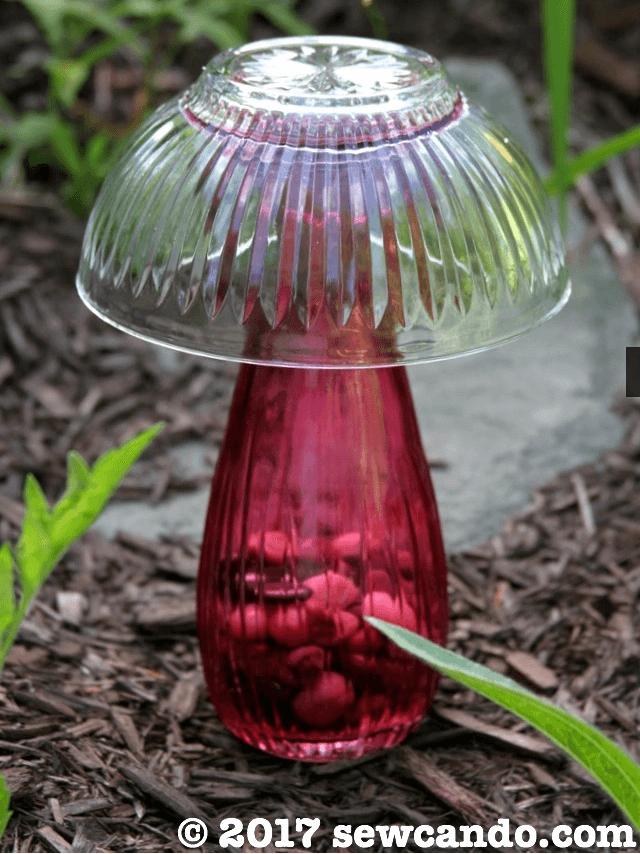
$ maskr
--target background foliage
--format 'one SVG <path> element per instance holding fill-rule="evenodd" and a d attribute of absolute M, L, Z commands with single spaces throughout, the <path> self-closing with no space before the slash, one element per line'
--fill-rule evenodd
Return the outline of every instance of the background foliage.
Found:
<path fill-rule="evenodd" d="M 211 42 L 213 49 L 226 49 L 247 42 L 255 15 L 260 15 L 285 35 L 311 34 L 314 30 L 295 13 L 292 0 L 11 0 L 27 9 L 46 41 L 48 56 L 44 70 L 47 77 L 47 109 L 16 114 L 8 100 L 0 95 L 0 178 L 6 187 L 23 183 L 25 168 L 48 163 L 63 177 L 58 189 L 66 206 L 79 217 L 87 216 L 101 182 L 117 156 L 119 140 L 143 120 L 155 104 L 154 72 L 169 68 L 180 50 L 203 36 Z M 640 124 L 573 157 L 569 151 L 575 19 L 575 0 L 541 0 L 542 50 L 550 109 L 550 144 L 554 168 L 546 183 L 549 191 L 560 196 L 562 212 L 566 193 L 579 176 L 598 168 L 608 160 L 640 145 Z M 144 86 L 129 122 L 116 128 L 92 114 L 80 97 L 101 62 L 117 59 L 126 53 L 144 68 Z M 375 0 L 360 0 L 373 36 L 384 39 L 388 33 L 381 12 Z M 22 70 L 18 64 L 10 72 L 19 76 Z"/>
<path fill-rule="evenodd" d="M 199 37 L 206 37 L 216 49 L 227 49 L 247 42 L 253 16 L 258 13 L 287 35 L 303 35 L 313 31 L 293 11 L 289 0 L 12 0 L 23 4 L 37 24 L 46 40 L 48 55 L 44 70 L 47 77 L 47 109 L 16 115 L 7 99 L 0 96 L 0 177 L 7 186 L 24 181 L 24 165 L 52 164 L 65 177 L 59 189 L 64 202 L 75 215 L 82 217 L 88 214 L 100 184 L 117 156 L 118 141 L 142 121 L 154 105 L 153 72 L 170 66 L 178 51 Z M 84 108 L 78 97 L 100 63 L 108 59 L 116 60 L 125 49 L 145 70 L 143 91 L 129 122 L 121 127 L 112 127 Z M 169 35 L 161 52 L 157 49 L 161 33 Z M 21 68 L 17 64 L 10 73 L 20 76 Z"/>

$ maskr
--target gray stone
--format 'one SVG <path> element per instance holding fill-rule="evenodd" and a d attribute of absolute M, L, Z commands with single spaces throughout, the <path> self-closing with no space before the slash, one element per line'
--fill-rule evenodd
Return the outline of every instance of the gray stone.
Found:
<path fill-rule="evenodd" d="M 113 537 L 120 531 L 134 533 L 149 539 L 158 539 L 161 535 L 172 534 L 180 534 L 187 535 L 199 541 L 203 533 L 209 491 L 207 487 L 185 495 L 178 495 L 153 506 L 139 502 L 121 502 L 113 501 L 93 526 L 107 537 Z M 193 476 L 209 471 L 213 474 L 211 462 L 211 449 L 195 442 L 189 442 L 176 447 L 172 454 L 176 463 L 176 469 L 186 476 Z"/>
<path fill-rule="evenodd" d="M 526 504 L 531 490 L 559 471 L 587 461 L 620 441 L 621 425 L 609 411 L 613 393 L 624 386 L 625 345 L 632 343 L 635 316 L 603 251 L 595 246 L 581 266 L 572 269 L 573 294 L 569 303 L 557 317 L 530 334 L 498 348 L 469 357 L 412 367 L 408 369 L 427 455 L 447 460 L 450 468 L 433 472 L 447 548 L 467 547 L 498 532 L 504 520 Z M 514 79 L 500 64 L 489 61 L 450 60 L 446 67 L 470 98 L 482 104 L 508 127 L 540 169 L 544 167 Z M 125 529 L 152 538 L 168 532 L 186 533 L 198 539 L 202 536 L 208 489 L 183 497 L 176 497 L 153 508 L 140 503 L 112 503 L 95 526 L 108 536 Z M 174 451 L 186 473 L 204 470 L 203 447 L 190 443 Z M 571 220 L 570 243 L 575 243 L 584 226 L 576 215 Z"/>
<path fill-rule="evenodd" d="M 609 411 L 614 393 L 624 387 L 625 346 L 631 343 L 635 326 L 633 311 L 603 249 L 595 245 L 581 264 L 571 269 L 573 291 L 569 303 L 554 319 L 525 336 L 489 351 L 463 358 L 411 367 L 409 372 L 426 454 L 446 460 L 450 468 L 433 472 L 446 544 L 449 549 L 463 548 L 498 533 L 504 519 L 526 505 L 530 491 L 560 471 L 586 462 L 621 441 L 621 422 Z M 450 74 L 469 98 L 477 101 L 509 128 L 542 172 L 544 167 L 513 76 L 496 62 L 452 60 L 446 64 Z M 585 225 L 574 211 L 570 218 L 569 245 L 576 245 Z"/>

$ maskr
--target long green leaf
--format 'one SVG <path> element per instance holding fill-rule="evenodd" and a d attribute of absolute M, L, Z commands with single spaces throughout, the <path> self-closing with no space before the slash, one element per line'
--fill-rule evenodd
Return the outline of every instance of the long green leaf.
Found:
<path fill-rule="evenodd" d="M 0 179 L 4 181 L 10 179 L 21 166 L 22 161 L 26 153 L 46 144 L 49 140 L 55 126 L 56 119 L 55 115 L 50 113 L 33 112 L 24 114 L 16 118 L 9 116 L 3 116 L 0 128 L 0 141 L 6 145 L 5 150 L 0 153 Z"/>
<path fill-rule="evenodd" d="M 591 173 L 612 158 L 620 155 L 640 145 L 640 124 L 591 148 L 567 162 L 564 176 L 560 176 L 555 170 L 545 181 L 546 190 L 551 193 L 557 193 L 562 191 L 563 182 L 568 181 L 568 185 L 573 184 L 580 175 Z"/>
<path fill-rule="evenodd" d="M 179 37 L 183 43 L 189 43 L 200 37 L 204 36 L 211 40 L 219 49 L 225 49 L 241 45 L 245 41 L 244 34 L 226 20 L 205 14 L 196 9 L 180 8 L 174 12 L 172 16 L 176 22 L 180 24 Z"/>
<path fill-rule="evenodd" d="M 0 775 L 0 840 L 2 837 L 12 813 L 9 809 L 10 795 L 10 790 L 1 774 Z"/>
<path fill-rule="evenodd" d="M 114 36 L 106 39 L 88 49 L 78 56 L 73 58 L 52 58 L 49 63 L 50 77 L 53 91 L 61 104 L 67 109 L 75 100 L 80 90 L 92 71 L 99 62 L 112 56 L 121 48 L 128 44 L 139 58 L 144 54 L 141 44 L 136 41 L 143 32 L 151 26 L 150 21 L 146 21 L 129 24 L 126 29 Z"/>
<path fill-rule="evenodd" d="M 597 730 L 576 716 L 533 694 L 514 681 L 481 665 L 431 642 L 412 632 L 373 617 L 366 617 L 367 621 L 403 649 L 445 674 L 519 716 L 545 735 L 583 766 L 610 795 L 640 833 L 640 768 L 627 753 Z"/>
<path fill-rule="evenodd" d="M 278 2 L 271 2 L 263 4 L 260 10 L 261 14 L 277 27 L 285 33 L 289 35 L 296 36 L 311 35 L 315 34 L 314 28 L 301 19 L 293 10 L 288 3 Z"/>
<path fill-rule="evenodd" d="M 389 37 L 388 29 L 384 18 L 376 0 L 361 0 L 361 5 L 371 27 L 374 39 L 387 40 Z"/>
<path fill-rule="evenodd" d="M 64 35 L 64 16 L 65 0 L 20 0 L 44 32 L 49 46 L 53 53 L 57 53 L 63 49 Z"/>
<path fill-rule="evenodd" d="M 48 565 L 50 557 L 49 529 L 50 525 L 50 510 L 46 499 L 38 482 L 32 474 L 28 474 L 25 481 L 24 494 L 25 513 L 23 518 L 21 535 L 16 546 L 16 558 L 18 569 L 18 574 L 23 598 L 30 598 L 41 582 L 41 568 Z"/>
<path fill-rule="evenodd" d="M 51 57 L 47 65 L 51 86 L 51 91 L 59 103 L 66 108 L 70 107 L 82 87 L 91 73 L 91 66 L 82 60 L 70 58 Z"/>
<path fill-rule="evenodd" d="M 126 34 L 126 24 L 113 15 L 110 10 L 101 8 L 101 4 L 97 3 L 93 0 L 65 0 L 63 7 L 65 18 L 75 18 L 86 30 L 85 37 L 93 30 L 98 30 L 115 37 L 120 37 Z"/>
<path fill-rule="evenodd" d="M 0 549 L 0 642 L 11 620 L 15 607 L 14 584 L 14 558 L 9 544 L 5 543 Z"/>
<path fill-rule="evenodd" d="M 575 0 L 542 0 L 543 40 L 545 73 L 550 102 L 551 142 L 555 169 L 558 176 L 561 196 L 561 219 L 564 228 L 566 213 L 564 194 L 568 186 L 566 162 L 567 158 L 572 76 L 573 48 L 575 13 Z"/>

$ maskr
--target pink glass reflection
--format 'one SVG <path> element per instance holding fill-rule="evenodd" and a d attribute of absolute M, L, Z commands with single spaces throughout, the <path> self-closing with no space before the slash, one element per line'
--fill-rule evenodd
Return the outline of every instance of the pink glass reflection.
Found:
<path fill-rule="evenodd" d="M 404 368 L 360 370 L 319 370 L 247 365 L 241 368 L 210 498 L 198 582 L 198 623 L 203 665 L 211 699 L 222 722 L 243 741 L 282 757 L 320 761 L 353 757 L 398 743 L 415 727 L 428 708 L 436 688 L 437 674 L 400 650 L 363 621 L 363 615 L 373 615 L 416 631 L 440 644 L 445 643 L 447 622 L 446 571 L 436 504 Z"/>

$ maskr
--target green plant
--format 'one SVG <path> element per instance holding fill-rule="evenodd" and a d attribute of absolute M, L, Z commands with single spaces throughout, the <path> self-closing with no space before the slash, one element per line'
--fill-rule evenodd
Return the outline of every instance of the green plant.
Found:
<path fill-rule="evenodd" d="M 388 29 L 380 8 L 375 0 L 361 0 L 361 5 L 365 15 L 367 18 L 374 38 L 382 40 L 388 39 Z"/>
<path fill-rule="evenodd" d="M 570 124 L 570 111 L 574 32 L 575 26 L 575 0 L 542 0 L 543 54 L 550 109 L 551 141 L 554 169 L 545 182 L 549 192 L 559 195 L 561 219 L 564 228 L 566 216 L 566 193 L 579 176 L 594 170 L 610 159 L 640 145 L 640 125 L 621 133 L 573 158 L 568 155 L 568 136 Z"/>
<path fill-rule="evenodd" d="M 1 839 L 12 813 L 9 809 L 10 799 L 10 790 L 1 774 L 0 776 L 0 839 Z"/>
<path fill-rule="evenodd" d="M 483 666 L 435 644 L 410 631 L 372 617 L 366 620 L 400 647 L 439 671 L 517 715 L 540 731 L 584 767 L 610 795 L 640 833 L 640 766 L 625 752 L 596 729 L 576 716 L 533 694 L 514 681 Z"/>
<path fill-rule="evenodd" d="M 573 44 L 575 20 L 575 0 L 543 0 L 542 6 L 543 20 L 543 53 L 550 103 L 551 147 L 559 185 L 562 190 L 560 199 L 562 224 L 564 230 L 566 213 L 565 191 L 568 187 L 566 175 L 572 75 Z"/>
<path fill-rule="evenodd" d="M 564 169 L 564 180 L 560 179 L 556 171 L 549 175 L 545 183 L 549 192 L 554 193 L 564 192 L 568 186 L 572 185 L 581 175 L 591 172 L 603 165 L 609 160 L 626 152 L 640 145 L 640 124 L 615 136 L 566 161 Z"/>
<path fill-rule="evenodd" d="M 34 598 L 53 569 L 72 543 L 78 539 L 95 521 L 127 472 L 162 428 L 163 424 L 156 424 L 120 446 L 105 453 L 90 469 L 79 454 L 71 452 L 68 457 L 68 474 L 65 492 L 57 504 L 51 509 L 34 475 L 28 475 L 25 482 L 24 499 L 25 509 L 21 533 L 14 551 L 7 542 L 0 549 L 0 673 L 22 622 Z M 9 821 L 9 789 L 0 774 L 0 837 Z M 15 594 L 16 577 L 20 594 L 17 599 Z"/>
<path fill-rule="evenodd" d="M 171 27 L 171 41 L 161 60 L 167 65 L 177 50 L 201 36 L 208 38 L 218 50 L 240 45 L 248 39 L 252 18 L 257 12 L 288 34 L 307 34 L 313 30 L 292 11 L 290 0 L 101 0 L 15 0 L 27 9 L 45 37 L 49 54 L 44 70 L 47 76 L 47 109 L 17 115 L 7 100 L 0 98 L 0 178 L 6 183 L 17 180 L 25 157 L 31 165 L 50 164 L 67 176 L 60 193 L 68 207 L 79 217 L 87 214 L 103 179 L 117 156 L 118 139 L 144 118 L 150 100 L 151 72 L 157 62 L 157 39 L 162 27 Z M 98 64 L 126 48 L 134 55 L 145 72 L 145 90 L 140 109 L 135 111 L 129 127 L 117 130 L 79 108 L 78 95 Z M 22 69 L 14 66 L 10 73 L 18 76 Z"/>

